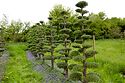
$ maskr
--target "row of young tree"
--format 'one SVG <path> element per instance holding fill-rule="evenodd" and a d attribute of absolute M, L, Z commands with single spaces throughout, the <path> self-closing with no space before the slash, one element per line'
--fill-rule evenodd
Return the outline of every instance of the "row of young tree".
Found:
<path fill-rule="evenodd" d="M 55 66 L 54 66 L 55 62 L 57 64 L 57 67 L 64 69 L 64 71 L 63 73 L 66 80 L 70 80 L 69 79 L 76 81 L 77 80 L 82 81 L 82 83 L 95 82 L 100 81 L 100 77 L 95 73 L 87 72 L 87 68 L 95 67 L 96 63 L 94 62 L 88 62 L 87 59 L 93 57 L 94 57 L 97 52 L 94 50 L 87 50 L 93 46 L 91 44 L 87 44 L 86 40 L 91 39 L 93 34 L 94 35 L 95 35 L 94 32 L 89 26 L 90 21 L 84 15 L 89 12 L 83 9 L 88 5 L 88 3 L 84 1 L 81 1 L 76 4 L 77 9 L 76 8 L 76 12 L 79 14 L 75 15 L 72 15 L 71 11 L 69 9 L 65 9 L 61 6 L 56 6 L 54 10 L 51 11 L 48 20 L 49 18 L 49 23 L 47 23 L 47 24 L 42 21 L 41 21 L 30 28 L 27 35 L 28 48 L 37 58 L 42 59 L 43 63 L 44 64 L 46 60 L 50 60 L 51 62 L 51 67 L 53 70 Z M 68 62 L 72 60 L 72 61 L 76 61 L 75 64 L 71 63 Z M 54 61 L 57 60 L 59 61 L 57 62 Z M 76 15 L 77 16 L 79 17 L 77 19 Z M 60 46 L 62 47 L 57 47 Z"/>

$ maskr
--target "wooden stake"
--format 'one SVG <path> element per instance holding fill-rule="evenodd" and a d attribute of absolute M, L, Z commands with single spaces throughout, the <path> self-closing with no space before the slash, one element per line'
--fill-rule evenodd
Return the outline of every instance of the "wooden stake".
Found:
<path fill-rule="evenodd" d="M 95 35 L 93 35 L 93 49 L 95 52 Z M 96 61 L 95 56 L 94 54 L 94 61 Z"/>

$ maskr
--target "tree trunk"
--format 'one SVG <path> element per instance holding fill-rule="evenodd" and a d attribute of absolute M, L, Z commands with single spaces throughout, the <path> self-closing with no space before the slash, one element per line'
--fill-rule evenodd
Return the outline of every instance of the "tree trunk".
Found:
<path fill-rule="evenodd" d="M 43 59 L 42 63 L 44 63 L 45 62 L 44 55 L 43 53 L 42 55 L 42 61 Z"/>
<path fill-rule="evenodd" d="M 54 54 L 54 48 L 52 47 L 53 43 L 53 39 L 54 41 L 53 36 L 52 29 L 51 31 L 51 41 L 50 39 L 51 45 L 51 66 L 53 70 L 54 68 L 54 57 L 53 52 Z"/>
<path fill-rule="evenodd" d="M 68 76 L 68 65 L 65 70 L 64 68 L 65 79 L 66 78 L 67 80 Z M 65 38 L 64 42 L 65 50 L 67 47 L 67 42 L 66 44 L 67 38 Z M 65 63 L 68 64 L 68 60 L 65 60 Z M 68 57 L 66 54 L 65 57 Z M 65 52 L 67 52 L 66 50 Z"/>
<path fill-rule="evenodd" d="M 87 80 L 86 73 L 87 75 L 87 67 L 86 60 L 84 60 L 83 65 L 84 63 L 83 70 L 83 83 L 88 83 Z"/>
<path fill-rule="evenodd" d="M 54 68 L 54 59 L 53 50 L 52 48 L 51 55 L 51 64 L 53 70 Z"/>
<path fill-rule="evenodd" d="M 83 83 L 88 83 L 87 80 L 86 73 L 87 75 L 87 68 L 86 57 L 85 52 L 86 50 L 84 48 L 83 53 L 83 59 L 84 57 L 83 64 Z"/>

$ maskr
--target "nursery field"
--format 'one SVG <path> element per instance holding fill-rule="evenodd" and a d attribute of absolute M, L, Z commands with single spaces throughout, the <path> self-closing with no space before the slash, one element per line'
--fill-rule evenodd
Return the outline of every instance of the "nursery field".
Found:
<path fill-rule="evenodd" d="M 88 73 L 90 71 L 95 72 L 99 74 L 101 78 L 103 83 L 125 83 L 125 77 L 124 79 L 125 69 L 125 40 L 118 40 L 112 39 L 114 40 L 109 39 L 111 40 L 97 40 L 96 43 L 96 49 L 98 53 L 97 55 L 96 53 L 96 63 L 98 63 L 99 64 L 97 68 L 92 68 L 88 69 Z M 2 83 L 40 83 L 43 75 L 41 75 L 36 72 L 32 70 L 32 64 L 27 60 L 26 53 L 26 44 L 22 43 L 8 43 L 7 46 L 7 48 L 10 54 L 10 56 L 6 69 L 4 77 Z M 88 61 L 90 62 L 95 60 L 92 58 L 91 57 Z M 73 61 L 70 61 L 70 63 L 73 63 Z M 90 42 L 91 44 L 91 41 Z"/>
<path fill-rule="evenodd" d="M 17 21 L 12 20 L 8 20 L 7 16 L 3 14 L 3 18 L 1 18 L 0 23 L 0 83 L 125 83 L 125 18 L 113 17 L 109 18 L 104 12 L 100 12 L 96 14 L 93 12 L 90 13 L 86 8 L 88 6 L 88 2 L 84 1 L 80 1 L 75 4 L 71 4 L 77 7 L 73 10 L 60 4 L 55 5 L 48 13 L 48 20 L 46 21 L 40 17 L 40 20 L 34 23 L 32 20 L 26 22 L 21 21 L 21 19 Z M 45 12 L 41 10 L 42 14 Z M 17 16 L 19 15 L 14 15 Z"/>

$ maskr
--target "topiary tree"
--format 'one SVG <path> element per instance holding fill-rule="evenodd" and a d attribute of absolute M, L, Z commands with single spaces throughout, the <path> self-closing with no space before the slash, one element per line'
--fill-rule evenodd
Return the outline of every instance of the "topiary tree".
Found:
<path fill-rule="evenodd" d="M 27 41 L 28 39 L 28 48 L 31 52 L 32 50 L 32 52 L 36 57 L 40 59 L 41 57 L 39 56 L 42 56 L 43 64 L 45 59 L 44 56 L 48 49 L 45 47 L 46 43 L 46 34 L 45 30 L 46 32 L 46 27 L 43 23 L 43 22 L 40 23 L 35 24 L 37 25 L 31 26 L 33 27 L 29 30 L 28 34 L 27 38 L 28 37 Z"/>
<path fill-rule="evenodd" d="M 57 41 L 58 37 L 56 31 L 57 33 L 57 27 L 52 25 L 52 19 L 54 18 L 50 17 L 49 18 L 48 17 L 49 21 L 48 29 L 46 33 L 47 40 L 48 50 L 49 48 L 48 52 L 50 52 L 50 56 L 46 57 L 50 60 L 51 60 L 51 68 L 54 69 L 54 61 L 56 58 L 56 56 L 54 56 L 55 49 L 58 44 Z"/>
<path fill-rule="evenodd" d="M 70 34 L 70 40 L 73 41 L 74 39 L 73 32 L 73 29 L 74 31 L 77 27 L 72 26 L 73 23 L 77 21 L 77 16 L 76 18 L 77 15 L 73 13 L 71 9 L 63 6 L 61 5 L 55 5 L 51 11 L 49 13 L 49 17 L 52 17 L 53 18 L 51 23 L 53 24 L 51 25 L 57 26 L 57 32 L 55 33 L 60 34 L 60 28 L 61 30 L 60 23 L 64 22 L 63 21 L 62 18 L 64 17 L 60 14 L 64 11 L 66 11 L 67 15 L 68 19 L 67 17 L 66 23 L 67 22 L 71 24 L 68 24 L 67 28 L 71 29 L 72 31 L 72 32 L 70 32 L 69 36 Z"/>
<path fill-rule="evenodd" d="M 74 33 L 76 36 L 75 40 L 75 44 L 71 46 L 74 46 L 72 47 L 77 48 L 77 50 L 75 50 L 75 52 L 73 51 L 71 52 L 74 52 L 74 53 L 69 54 L 71 55 L 69 56 L 73 56 L 73 59 L 82 63 L 82 65 L 77 65 L 79 66 L 74 65 L 75 69 L 77 69 L 70 77 L 72 78 L 77 77 L 76 75 L 77 75 L 79 76 L 78 78 L 80 81 L 80 78 L 82 82 L 83 83 L 88 83 L 87 76 L 87 66 L 88 62 L 87 64 L 87 59 L 94 56 L 96 53 L 96 51 L 88 51 L 87 49 L 91 47 L 91 45 L 86 44 L 86 40 L 91 38 L 91 35 L 86 34 L 91 31 L 90 30 L 90 29 L 87 28 L 86 23 L 87 20 L 86 19 L 84 16 L 85 13 L 86 15 L 87 11 L 83 9 L 88 5 L 88 3 L 84 1 L 81 1 L 77 3 L 76 6 L 77 7 L 79 8 L 75 10 L 77 11 L 75 12 L 77 12 L 81 15 L 77 18 L 79 18 L 79 20 L 77 24 L 80 26 L 80 29 L 75 31 Z M 82 80 L 80 76 L 82 76 L 84 77 L 82 78 Z M 81 75 L 80 74 L 79 72 L 82 72 Z M 73 54 L 75 53 L 76 53 L 77 54 Z M 77 68 L 81 68 L 79 69 Z"/>
<path fill-rule="evenodd" d="M 72 30 L 66 27 L 70 24 L 67 22 L 68 17 L 67 16 L 67 12 L 66 11 L 62 11 L 61 14 L 63 18 L 61 18 L 62 22 L 63 23 L 60 23 L 61 28 L 60 31 L 60 42 L 62 43 L 63 47 L 64 48 L 60 49 L 59 54 L 60 52 L 61 56 L 59 56 L 59 60 L 60 58 L 61 62 L 57 63 L 57 65 L 59 68 L 63 68 L 64 70 L 64 75 L 67 80 L 68 76 L 68 60 L 70 60 L 69 53 L 71 49 L 70 47 L 70 43 L 71 41 L 69 39 L 70 36 L 69 35 L 71 31 Z"/>

